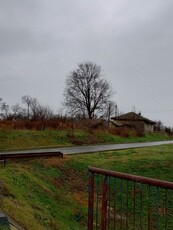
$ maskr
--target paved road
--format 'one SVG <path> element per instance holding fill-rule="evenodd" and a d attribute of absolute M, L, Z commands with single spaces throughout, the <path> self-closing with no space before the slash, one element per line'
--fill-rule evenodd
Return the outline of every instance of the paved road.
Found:
<path fill-rule="evenodd" d="M 171 141 L 163 141 L 157 142 L 135 143 L 117 144 L 98 145 L 86 146 L 65 147 L 58 148 L 40 149 L 32 150 L 14 151 L 9 152 L 9 153 L 33 153 L 48 152 L 52 152 L 59 151 L 66 155 L 68 154 L 85 153 L 89 153 L 103 151 L 114 150 L 118 150 L 132 148 L 148 147 L 155 146 L 163 145 L 168 144 L 173 144 L 173 140 Z M 0 154 L 7 154 L 8 152 L 4 152 L 0 152 Z"/>

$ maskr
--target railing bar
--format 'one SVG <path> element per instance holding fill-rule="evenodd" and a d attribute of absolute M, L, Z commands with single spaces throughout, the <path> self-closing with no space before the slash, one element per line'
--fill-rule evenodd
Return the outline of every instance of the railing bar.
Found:
<path fill-rule="evenodd" d="M 123 224 L 123 187 L 122 189 L 123 182 L 121 178 L 120 182 L 120 186 L 121 198 L 121 220 L 120 229 L 122 230 Z"/>
<path fill-rule="evenodd" d="M 129 188 L 129 181 L 127 181 L 126 195 L 126 230 L 128 230 L 128 204 L 129 200 L 128 202 L 129 196 L 128 198 Z"/>
<path fill-rule="evenodd" d="M 156 229 L 158 230 L 158 208 L 159 196 L 158 198 L 159 194 L 158 187 L 156 187 Z"/>
<path fill-rule="evenodd" d="M 151 216 L 150 218 L 151 213 L 149 212 L 151 212 L 150 207 L 150 199 L 151 193 L 150 195 L 151 191 L 151 187 L 149 185 L 148 187 L 148 230 L 150 230 L 150 224 L 151 220 L 150 222 Z"/>
<path fill-rule="evenodd" d="M 169 219 L 172 218 L 169 208 L 171 208 L 171 205 L 168 201 L 168 193 L 171 188 L 161 190 L 159 186 L 152 185 L 149 183 L 146 190 L 142 182 L 138 184 L 135 179 L 132 184 L 132 188 L 130 185 L 130 180 L 126 180 L 126 182 L 123 182 L 123 178 L 118 177 L 118 187 L 117 185 L 117 178 L 111 178 L 112 176 L 105 174 L 102 183 L 102 208 L 100 211 L 100 197 L 101 189 L 100 191 L 101 176 L 102 174 L 94 172 L 91 170 L 89 170 L 88 197 L 88 230 L 121 230 L 125 229 L 127 230 L 132 227 L 133 230 L 137 228 L 141 230 L 146 227 L 144 222 L 146 210 L 148 209 L 148 216 L 146 216 L 148 224 L 148 230 L 153 229 L 159 230 L 159 226 L 160 228 L 163 223 L 163 229 L 168 230 L 170 226 Z M 133 192 L 132 195 L 133 200 L 129 201 L 129 189 L 131 193 L 131 187 Z M 144 201 L 144 195 L 147 194 L 147 198 L 148 202 Z M 163 205 L 163 213 L 159 205 Z M 118 208 L 118 222 L 117 219 L 117 206 Z M 117 199 L 119 199 L 118 206 L 117 205 Z M 132 212 L 132 217 L 130 214 L 130 209 Z M 169 181 L 166 186 L 170 185 Z M 119 192 L 117 194 L 117 187 Z M 160 201 L 162 197 L 163 201 Z M 121 210 L 119 210 L 119 205 L 120 207 Z"/>
<path fill-rule="evenodd" d="M 97 192 L 96 199 L 96 230 L 98 230 L 98 221 L 99 211 L 98 206 L 99 200 L 98 202 L 99 194 L 99 174 L 95 174 L 97 175 L 96 184 L 96 194 Z"/>
<path fill-rule="evenodd" d="M 136 184 L 134 181 L 133 194 L 133 199 L 134 197 L 133 204 L 133 229 L 135 229 L 136 215 Z"/>
<path fill-rule="evenodd" d="M 143 193 L 143 186 L 144 185 L 140 184 L 140 230 L 142 230 L 142 222 L 143 208 L 143 202 L 142 204 L 143 200 L 142 201 Z"/>
<path fill-rule="evenodd" d="M 116 178 L 114 178 L 114 230 L 116 230 Z"/>
<path fill-rule="evenodd" d="M 131 181 L 136 182 L 138 182 L 142 184 L 146 184 L 149 185 L 173 190 L 173 182 L 163 181 L 155 179 L 148 178 L 134 175 L 123 173 L 111 171 L 103 169 L 101 169 L 93 167 L 89 167 L 89 171 L 91 172 L 98 173 L 100 174 L 109 176 L 114 177 Z"/>

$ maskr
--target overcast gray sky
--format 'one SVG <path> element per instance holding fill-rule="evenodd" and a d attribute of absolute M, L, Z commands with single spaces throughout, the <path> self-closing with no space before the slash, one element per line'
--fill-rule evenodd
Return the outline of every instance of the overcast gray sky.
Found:
<path fill-rule="evenodd" d="M 122 112 L 130 112 L 134 106 L 137 111 L 141 111 L 142 115 L 154 120 L 162 120 L 164 124 L 173 126 L 173 76 L 173 28 L 172 24 L 173 20 L 173 0 L 73 0 L 0 0 L 0 95 L 10 106 L 21 101 L 21 96 L 28 95 L 38 98 L 43 104 L 50 105 L 56 112 L 61 106 L 66 77 L 70 71 L 77 67 L 77 64 L 84 61 L 92 61 L 101 66 L 103 70 L 102 75 L 109 81 L 116 93 L 114 99 Z"/>

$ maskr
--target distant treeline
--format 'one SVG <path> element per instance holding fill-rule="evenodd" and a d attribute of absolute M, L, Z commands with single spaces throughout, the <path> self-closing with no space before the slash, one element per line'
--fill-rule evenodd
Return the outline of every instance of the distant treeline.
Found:
<path fill-rule="evenodd" d="M 63 113 L 55 114 L 49 106 L 43 105 L 36 98 L 26 95 L 21 98 L 22 106 L 20 104 L 16 104 L 10 107 L 1 97 L 0 100 L 0 128 L 5 129 L 32 129 L 36 130 L 53 129 L 84 129 L 91 132 L 95 129 L 106 129 L 110 132 L 122 136 L 127 137 L 131 135 L 136 135 L 135 130 L 124 128 L 118 128 L 115 130 L 109 130 L 109 120 L 110 116 L 100 117 L 96 117 L 92 119 L 87 118 L 79 115 L 71 117 L 70 114 L 61 114 Z M 155 127 L 155 131 L 163 131 L 169 134 L 173 134 L 173 129 L 170 127 L 164 126 L 161 121 L 157 121 Z M 117 113 L 117 106 L 116 111 Z"/>

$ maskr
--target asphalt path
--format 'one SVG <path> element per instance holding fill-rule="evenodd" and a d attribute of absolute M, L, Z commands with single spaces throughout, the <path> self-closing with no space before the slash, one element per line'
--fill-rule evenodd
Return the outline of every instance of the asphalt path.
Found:
<path fill-rule="evenodd" d="M 82 153 L 90 153 L 104 151 L 115 150 L 119 150 L 135 148 L 148 147 L 156 146 L 169 144 L 173 144 L 173 140 L 169 141 L 150 142 L 134 143 L 118 144 L 114 144 L 98 145 L 82 146 L 66 147 L 54 148 L 38 149 L 30 150 L 16 151 L 4 152 L 0 152 L 0 155 L 5 154 L 10 154 L 15 153 L 13 154 L 35 153 L 45 153 L 58 152 L 62 152 L 64 155 Z"/>

